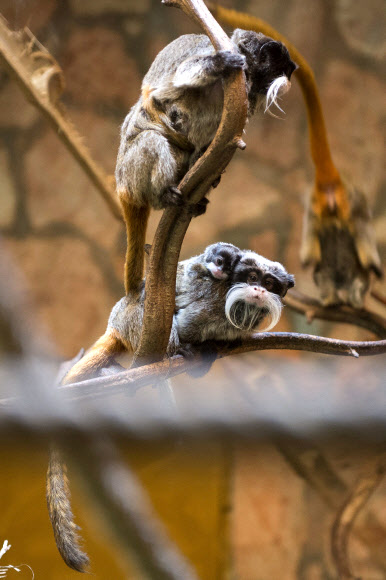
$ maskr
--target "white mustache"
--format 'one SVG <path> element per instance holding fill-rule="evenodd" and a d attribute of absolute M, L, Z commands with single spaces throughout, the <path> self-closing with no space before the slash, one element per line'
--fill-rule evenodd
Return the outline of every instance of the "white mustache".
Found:
<path fill-rule="evenodd" d="M 233 286 L 227 293 L 225 307 L 225 313 L 228 320 L 232 325 L 241 330 L 251 331 L 255 330 L 259 327 L 262 320 L 268 317 L 268 325 L 264 328 L 259 329 L 260 332 L 271 330 L 278 322 L 280 318 L 283 306 L 279 296 L 266 291 L 264 304 L 259 304 L 247 301 L 249 285 L 244 283 L 240 283 Z"/>
<path fill-rule="evenodd" d="M 284 75 L 275 79 L 271 84 L 268 89 L 266 96 L 266 104 L 265 111 L 274 116 L 276 116 L 269 110 L 272 105 L 275 105 L 281 112 L 285 113 L 278 103 L 277 100 L 278 97 L 286 93 L 291 88 L 291 83 L 287 77 Z"/>

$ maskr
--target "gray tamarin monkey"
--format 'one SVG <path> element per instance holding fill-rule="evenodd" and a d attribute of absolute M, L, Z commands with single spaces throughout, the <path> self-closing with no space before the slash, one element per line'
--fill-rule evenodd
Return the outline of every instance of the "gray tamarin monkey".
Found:
<path fill-rule="evenodd" d="M 288 289 L 294 286 L 294 277 L 278 262 L 273 262 L 250 250 L 240 251 L 236 259 L 234 260 L 229 277 L 216 284 L 208 283 L 208 277 L 198 271 L 191 262 L 186 268 L 180 286 L 186 290 L 176 295 L 176 310 L 175 319 L 180 342 L 187 344 L 198 344 L 207 341 L 232 341 L 244 338 L 257 331 L 264 331 L 272 329 L 280 319 L 282 308 L 282 300 Z"/>
<path fill-rule="evenodd" d="M 116 185 L 126 224 L 128 241 L 125 269 L 125 293 L 138 292 L 143 275 L 144 248 L 146 229 L 150 208 L 162 209 L 170 205 L 181 205 L 184 201 L 177 187 L 181 179 L 211 142 L 219 125 L 223 107 L 223 91 L 222 80 L 233 69 L 244 69 L 248 94 L 248 116 L 252 115 L 260 104 L 265 103 L 267 108 L 290 87 L 290 77 L 296 67 L 284 45 L 259 33 L 237 29 L 231 36 L 236 51 L 215 51 L 207 35 L 192 34 L 181 36 L 165 47 L 157 56 L 143 80 L 140 98 L 127 115 L 121 130 L 121 138 L 116 167 Z M 205 212 L 207 201 L 206 197 L 198 204 L 191 207 L 192 215 L 199 215 Z"/>
<path fill-rule="evenodd" d="M 253 331 L 270 329 L 278 322 L 281 312 L 281 299 L 294 284 L 294 279 L 280 263 L 271 261 L 249 250 L 243 251 L 233 245 L 219 242 L 208 247 L 203 253 L 177 264 L 176 307 L 167 353 L 169 357 L 178 352 L 191 353 L 194 348 L 206 341 L 229 341 L 250 336 Z M 82 380 L 113 362 L 116 354 L 125 350 L 131 352 L 136 349 L 140 338 L 142 323 L 144 298 L 142 289 L 141 296 L 125 296 L 112 308 L 106 332 L 64 378 L 64 383 Z M 88 556 L 80 549 L 77 528 L 73 520 L 68 485 L 59 452 L 55 451 L 51 453 L 47 479 L 47 504 L 57 546 L 61 555 L 68 566 L 83 572 L 88 564 Z M 212 343 L 207 347 L 209 367 L 215 348 Z"/>

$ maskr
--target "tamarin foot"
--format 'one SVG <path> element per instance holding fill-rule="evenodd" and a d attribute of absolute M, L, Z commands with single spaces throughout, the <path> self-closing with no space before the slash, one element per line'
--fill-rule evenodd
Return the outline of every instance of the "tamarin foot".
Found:
<path fill-rule="evenodd" d="M 183 196 L 181 192 L 176 186 L 170 186 L 164 190 L 161 194 L 160 198 L 163 206 L 165 207 L 170 206 L 182 206 L 185 202 Z"/>
<path fill-rule="evenodd" d="M 201 344 L 188 344 L 186 343 L 179 347 L 177 354 L 180 354 L 188 360 L 192 360 L 200 354 L 201 360 L 201 364 L 197 367 L 191 369 L 187 369 L 186 373 L 194 378 L 198 378 L 204 376 L 210 369 L 217 356 L 217 349 L 215 341 L 207 341 Z"/>
<path fill-rule="evenodd" d="M 204 214 L 206 211 L 209 200 L 205 197 L 199 202 L 195 204 L 191 204 L 189 207 L 189 213 L 190 213 L 192 217 L 197 217 Z"/>
<path fill-rule="evenodd" d="M 127 370 L 126 368 L 121 365 L 117 362 L 115 362 L 115 363 L 101 369 L 99 373 L 99 376 L 110 376 L 121 372 Z"/>
<path fill-rule="evenodd" d="M 220 183 L 221 179 L 221 175 L 219 175 L 218 178 L 215 179 L 212 184 L 212 188 L 216 188 Z"/>
<path fill-rule="evenodd" d="M 228 73 L 235 69 L 240 69 L 246 67 L 246 56 L 227 50 L 217 51 L 213 58 L 213 65 L 216 72 L 221 73 Z"/>

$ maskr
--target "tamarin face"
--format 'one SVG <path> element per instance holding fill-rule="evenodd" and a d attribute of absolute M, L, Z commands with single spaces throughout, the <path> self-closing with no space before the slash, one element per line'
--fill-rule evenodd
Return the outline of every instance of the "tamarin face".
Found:
<path fill-rule="evenodd" d="M 204 253 L 204 265 L 210 273 L 212 277 L 218 280 L 226 280 L 231 274 L 235 265 L 240 258 L 240 250 L 235 245 L 220 242 L 207 247 Z"/>
<path fill-rule="evenodd" d="M 280 318 L 282 309 L 282 299 L 290 288 L 294 286 L 294 277 L 286 271 L 284 267 L 278 262 L 273 262 L 256 253 L 249 251 L 244 251 L 235 267 L 231 279 L 231 287 L 226 296 L 225 312 L 229 322 L 242 330 L 270 330 L 276 325 Z M 268 324 L 265 328 L 261 328 L 261 324 L 267 320 Z"/>
<path fill-rule="evenodd" d="M 232 36 L 232 40 L 237 46 L 240 52 L 246 57 L 247 65 L 245 70 L 247 81 L 250 87 L 249 91 L 250 95 L 255 96 L 266 96 L 266 109 L 268 109 L 272 103 L 276 103 L 276 99 L 288 91 L 291 85 L 290 80 L 292 73 L 296 70 L 297 66 L 291 59 L 287 48 L 280 42 L 275 41 L 261 33 L 236 29 Z"/>

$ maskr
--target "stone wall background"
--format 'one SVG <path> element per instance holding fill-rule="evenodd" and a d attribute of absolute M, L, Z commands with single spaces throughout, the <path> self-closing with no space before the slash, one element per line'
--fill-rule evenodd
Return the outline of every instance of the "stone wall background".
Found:
<path fill-rule="evenodd" d="M 125 232 L 47 123 L 24 97 L 15 82 L 0 69 L 0 232 L 7 247 L 21 270 L 40 317 L 55 340 L 60 356 L 71 357 L 82 346 L 88 347 L 103 331 L 112 305 L 123 293 L 122 274 L 125 249 Z M 157 52 L 167 43 L 182 33 L 197 32 L 189 20 L 180 11 L 165 8 L 156 0 L 3 0 L 0 10 L 14 29 L 27 25 L 59 62 L 65 74 L 66 87 L 63 99 L 70 116 L 94 156 L 109 174 L 114 172 L 120 125 L 138 95 L 141 80 Z M 374 225 L 381 254 L 386 255 L 386 224 L 383 162 L 384 84 L 382 80 L 386 47 L 382 33 L 385 15 L 382 0 L 369 0 L 365 3 L 348 0 L 241 0 L 222 3 L 258 15 L 284 33 L 313 65 L 321 94 L 334 158 L 339 168 L 366 192 L 374 215 Z M 283 121 L 267 116 L 253 119 L 246 130 L 247 151 L 237 152 L 218 188 L 211 193 L 211 202 L 206 215 L 192 222 L 183 246 L 182 258 L 199 252 L 208 244 L 220 239 L 253 249 L 272 259 L 281 260 L 296 277 L 298 290 L 316 294 L 310 274 L 299 269 L 299 252 L 304 196 L 313 183 L 313 170 L 308 149 L 306 116 L 296 80 L 282 103 L 286 113 Z M 234 541 L 241 579 L 331 578 L 332 571 L 325 563 L 325 536 L 329 519 L 318 499 L 289 468 L 271 445 L 249 452 L 241 448 L 237 456 Z M 277 329 L 309 332 L 351 340 L 372 338 L 368 332 L 351 327 L 315 321 L 309 327 L 302 317 L 286 312 Z M 347 395 L 353 375 L 352 361 L 335 361 L 337 382 Z M 269 367 L 280 362 L 305 360 L 295 353 L 266 354 L 254 359 Z M 217 363 L 210 376 L 225 378 L 230 366 L 242 363 L 227 361 L 228 367 Z M 299 564 L 302 553 L 310 555 L 310 571 L 305 572 Z M 53 577 L 46 572 L 45 578 L 73 578 L 58 566 Z M 368 566 L 368 555 L 357 545 L 356 559 Z M 341 470 L 350 444 L 334 458 Z M 153 213 L 149 235 L 150 242 L 160 213 Z M 378 505 L 384 516 L 385 488 L 379 492 Z M 41 493 L 39 474 L 32 472 L 36 494 Z M 359 368 L 364 382 L 371 365 L 366 362 Z M 357 458 L 351 462 L 350 482 L 355 478 Z M 320 536 L 315 531 L 315 518 L 320 524 Z M 253 366 L 250 357 L 244 357 L 245 365 Z M 381 578 L 373 569 L 371 579 Z"/>

